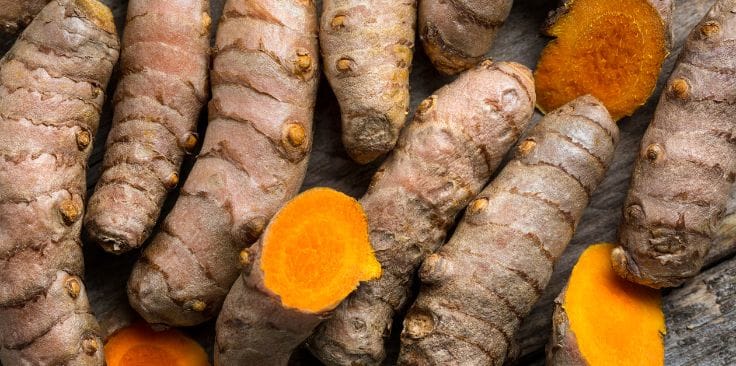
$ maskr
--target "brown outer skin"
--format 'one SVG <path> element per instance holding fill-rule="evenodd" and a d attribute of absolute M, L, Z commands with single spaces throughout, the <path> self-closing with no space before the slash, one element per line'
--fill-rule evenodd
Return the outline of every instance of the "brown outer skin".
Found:
<path fill-rule="evenodd" d="M 237 365 L 281 365 L 286 366 L 294 350 L 310 336 L 314 330 L 329 315 L 331 308 L 319 313 L 309 313 L 283 307 L 277 295 L 266 288 L 263 282 L 264 275 L 261 269 L 260 256 L 262 252 L 262 239 L 246 251 L 253 260 L 233 284 L 217 320 L 214 356 L 216 366 Z"/>
<path fill-rule="evenodd" d="M 551 276 L 554 264 L 564 251 L 572 236 L 592 193 L 604 177 L 612 158 L 618 138 L 618 129 L 603 105 L 592 96 L 583 96 L 550 113 L 534 127 L 519 148 L 515 157 L 469 207 L 451 239 L 436 253 L 425 260 L 420 270 L 422 286 L 419 296 L 404 320 L 399 361 L 400 365 L 503 365 L 521 321 L 540 297 Z"/>
<path fill-rule="evenodd" d="M 0 41 L 12 37 L 25 28 L 50 0 L 0 0 Z"/>
<path fill-rule="evenodd" d="M 216 316 L 231 286 L 240 273 L 239 252 L 245 246 L 256 241 L 270 219 L 281 205 L 297 193 L 304 178 L 312 142 L 312 119 L 319 77 L 318 62 L 316 5 L 311 1 L 228 0 L 217 32 L 216 53 L 211 74 L 213 98 L 209 105 L 209 124 L 200 154 L 181 192 L 179 199 L 150 245 L 135 266 L 128 283 L 129 302 L 148 322 L 180 326 L 196 325 Z"/>
<path fill-rule="evenodd" d="M 421 104 L 413 121 L 404 131 L 396 149 L 375 175 L 367 193 L 361 200 L 369 221 L 370 238 L 383 271 L 382 278 L 361 285 L 356 292 L 338 307 L 334 316 L 322 325 L 308 343 L 313 353 L 325 363 L 333 365 L 377 365 L 385 358 L 385 338 L 389 336 L 391 324 L 396 312 L 405 306 L 415 271 L 425 256 L 434 252 L 442 243 L 457 214 L 485 185 L 508 151 L 529 123 L 536 98 L 531 73 L 526 67 L 515 63 L 485 61 L 478 67 L 463 74 L 454 82 L 442 88 Z"/>
<path fill-rule="evenodd" d="M 141 246 L 150 234 L 158 218 L 168 191 L 175 188 L 183 159 L 196 142 L 196 125 L 201 110 L 208 96 L 209 40 L 209 0 L 181 0 L 164 2 L 156 0 L 132 0 L 128 3 L 127 22 L 122 43 L 121 64 L 123 76 L 118 85 L 114 102 L 115 111 L 112 128 L 108 136 L 102 174 L 89 203 L 85 223 L 89 237 L 100 244 L 106 251 L 119 254 Z"/>
<path fill-rule="evenodd" d="M 441 72 L 447 75 L 453 75 L 468 69 L 479 63 L 490 49 L 497 32 L 509 14 L 514 0 L 419 0 L 418 22 L 419 26 L 419 35 L 426 53 L 435 67 Z"/>
<path fill-rule="evenodd" d="M 552 317 L 553 326 L 552 333 L 549 342 L 546 347 L 546 365 L 557 366 L 588 366 L 588 363 L 580 352 L 574 332 L 571 330 L 569 321 L 563 305 L 565 295 L 567 286 L 555 300 L 555 305 Z"/>
<path fill-rule="evenodd" d="M 324 0 L 320 29 L 320 42 L 325 74 L 339 102 L 342 118 L 342 140 L 348 154 L 358 163 L 365 164 L 393 150 L 406 119 L 409 107 L 409 73 L 412 62 L 415 36 L 416 0 Z"/>
<path fill-rule="evenodd" d="M 81 282 L 84 270 L 80 235 L 86 187 L 85 177 L 87 160 L 92 149 L 91 139 L 97 129 L 106 86 L 118 57 L 118 42 L 111 12 L 96 0 L 54 0 L 44 8 L 0 62 L 0 194 L 0 331 L 0 361 L 4 365 L 102 365 L 104 361 L 99 327 L 90 309 L 85 289 Z"/>
<path fill-rule="evenodd" d="M 619 233 L 620 246 L 612 252 L 614 270 L 625 279 L 655 288 L 678 286 L 700 271 L 715 235 L 716 229 L 724 214 L 727 200 L 736 176 L 736 148 L 734 144 L 736 103 L 736 0 L 719 0 L 690 35 L 659 102 L 653 120 L 643 138 L 640 153 L 635 166 Z"/>

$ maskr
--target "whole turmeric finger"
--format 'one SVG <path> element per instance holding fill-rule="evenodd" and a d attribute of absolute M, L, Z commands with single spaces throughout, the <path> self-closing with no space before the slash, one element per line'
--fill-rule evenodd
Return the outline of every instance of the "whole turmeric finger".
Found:
<path fill-rule="evenodd" d="M 366 164 L 385 154 L 393 149 L 405 122 L 409 106 L 409 72 L 412 63 L 415 33 L 416 0 L 324 0 L 320 29 L 320 42 L 324 63 L 324 71 L 340 105 L 342 121 L 342 140 L 348 154 L 358 163 Z"/>
<path fill-rule="evenodd" d="M 653 287 L 675 287 L 700 271 L 715 235 L 717 227 L 723 216 L 732 185 L 736 179 L 736 147 L 733 136 L 736 125 L 736 40 L 736 0 L 718 0 L 690 34 L 658 104 L 654 117 L 643 138 L 627 198 L 624 204 L 623 220 L 619 232 L 620 247 L 613 251 L 614 267 L 618 273 L 629 280 Z"/>
<path fill-rule="evenodd" d="M 231 288 L 218 319 L 215 358 L 217 365 L 286 365 L 294 349 L 308 337 L 319 323 L 330 316 L 330 312 L 358 286 L 359 282 L 378 278 L 381 273 L 381 266 L 375 257 L 369 240 L 367 219 L 361 205 L 351 197 L 328 188 L 313 188 L 299 195 L 290 201 L 275 215 L 258 243 L 242 252 L 241 258 L 247 268 Z"/>
<path fill-rule="evenodd" d="M 174 207 L 165 220 L 162 227 L 133 269 L 128 285 L 129 302 L 148 322 L 182 326 L 196 325 L 216 316 L 231 286 L 240 273 L 239 256 L 241 249 L 257 240 L 268 222 L 282 204 L 298 193 L 304 177 L 312 144 L 312 122 L 319 75 L 318 63 L 316 6 L 312 1 L 228 0 L 218 26 L 215 57 L 211 74 L 213 96 L 209 106 L 209 123 L 201 151 Z"/>
<path fill-rule="evenodd" d="M 402 309 L 409 295 L 414 274 L 421 261 L 441 245 L 457 214 L 486 184 L 506 153 L 520 136 L 530 121 L 535 100 L 531 72 L 524 66 L 511 62 L 485 62 L 463 74 L 454 82 L 442 88 L 421 103 L 413 121 L 404 131 L 396 149 L 375 175 L 368 191 L 360 200 L 368 216 L 371 241 L 384 271 L 381 279 L 365 283 L 336 310 L 334 317 L 323 323 L 308 344 L 313 353 L 325 363 L 345 365 L 378 365 L 385 357 L 385 338 L 389 335 L 392 322 L 397 311 Z"/>
<path fill-rule="evenodd" d="M 488 187 L 471 203 L 451 239 L 436 253 L 427 258 L 420 269 L 421 289 L 417 299 L 404 319 L 399 360 L 400 365 L 502 365 L 521 322 L 542 294 L 552 274 L 553 266 L 568 244 L 596 186 L 602 181 L 612 159 L 619 135 L 618 128 L 603 105 L 592 96 L 584 96 L 550 113 L 537 124 L 520 144 L 515 156 Z"/>
<path fill-rule="evenodd" d="M 119 82 L 113 103 L 114 109 L 113 124 L 107 141 L 101 176 L 89 203 L 85 223 L 89 237 L 100 244 L 106 251 L 118 254 L 140 247 L 150 234 L 158 218 L 167 193 L 178 185 L 180 167 L 186 154 L 191 153 L 196 144 L 196 126 L 200 111 L 207 99 L 207 76 L 209 68 L 209 32 L 210 22 L 208 0 L 180 0 L 174 1 L 132 0 L 128 3 L 127 22 L 122 43 L 121 64 L 123 75 Z"/>
<path fill-rule="evenodd" d="M 111 11 L 97 0 L 55 0 L 48 4 L 22 34 L 13 47 L 0 61 L 0 280 L 0 361 L 4 365 L 104 365 L 99 327 L 90 308 L 82 278 L 84 269 L 80 235 L 86 189 L 86 167 L 99 121 L 106 86 L 118 57 L 118 41 Z"/>

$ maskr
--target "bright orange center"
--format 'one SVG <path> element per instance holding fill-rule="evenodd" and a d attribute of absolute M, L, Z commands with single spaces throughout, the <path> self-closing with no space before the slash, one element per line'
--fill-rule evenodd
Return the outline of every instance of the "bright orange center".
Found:
<path fill-rule="evenodd" d="M 548 44 L 542 54 L 535 73 L 538 104 L 543 111 L 551 111 L 584 94 L 592 94 L 604 103 L 615 120 L 631 115 L 639 107 L 644 104 L 654 90 L 662 63 L 667 55 L 665 28 L 657 10 L 646 0 L 576 0 L 570 5 L 568 13 L 561 17 L 549 32 L 557 38 Z"/>
<path fill-rule="evenodd" d="M 598 244 L 590 247 L 583 253 L 572 272 L 564 300 L 564 307 L 570 322 L 571 329 L 576 336 L 579 349 L 590 366 L 614 366 L 618 365 L 637 366 L 658 366 L 664 364 L 664 354 L 663 335 L 665 331 L 664 315 L 661 309 L 661 300 L 659 291 L 631 283 L 618 277 L 612 269 L 610 258 L 614 246 L 610 244 Z"/>
<path fill-rule="evenodd" d="M 199 344 L 176 329 L 171 329 L 159 332 L 152 330 L 149 325 L 144 322 L 139 322 L 120 330 L 112 335 L 105 345 L 104 349 L 107 366 L 209 366 L 207 355 Z"/>
<path fill-rule="evenodd" d="M 264 235 L 260 265 L 263 272 L 265 286 L 281 298 L 282 304 L 287 307 L 315 313 L 331 310 L 356 288 L 360 282 L 380 277 L 381 267 L 374 255 L 368 236 L 368 226 L 364 211 L 358 202 L 348 196 L 328 188 L 316 188 L 304 192 L 285 205 L 272 220 Z"/>
<path fill-rule="evenodd" d="M 120 365 L 133 366 L 150 366 L 155 365 L 180 366 L 176 358 L 164 349 L 151 345 L 135 345 L 126 351 L 120 361 Z"/>

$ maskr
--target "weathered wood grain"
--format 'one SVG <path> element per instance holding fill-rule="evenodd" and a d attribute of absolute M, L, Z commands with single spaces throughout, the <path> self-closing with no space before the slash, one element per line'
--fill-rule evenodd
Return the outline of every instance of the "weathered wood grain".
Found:
<path fill-rule="evenodd" d="M 551 327 L 552 302 L 565 284 L 571 268 L 585 247 L 594 242 L 615 240 L 621 213 L 621 205 L 625 197 L 635 156 L 638 152 L 641 137 L 652 116 L 663 84 L 669 74 L 685 37 L 712 4 L 714 0 L 677 0 L 674 18 L 674 47 L 658 83 L 657 91 L 647 104 L 632 117 L 620 121 L 621 139 L 610 172 L 592 198 L 570 246 L 556 267 L 552 280 L 542 299 L 524 323 L 518 337 L 520 364 L 539 364 Z M 669 320 L 670 332 L 667 339 L 669 365 L 695 365 L 695 355 L 714 357 L 715 362 L 729 360 L 736 365 L 733 334 L 736 330 L 735 298 L 736 260 L 731 260 L 709 270 L 681 289 L 671 292 L 665 299 Z M 304 187 L 325 186 L 336 188 L 356 197 L 364 193 L 371 177 L 380 162 L 364 166 L 355 165 L 343 150 L 340 140 L 340 120 L 339 107 L 324 78 L 320 88 L 315 119 L 315 142 Z M 86 280 L 92 305 L 104 325 L 113 328 L 130 317 L 124 289 L 130 269 L 137 256 L 137 252 L 118 257 L 105 253 L 90 242 L 85 247 L 87 271 Z M 490 56 L 498 60 L 514 60 L 533 68 L 547 40 L 538 32 L 547 15 L 557 1 L 546 0 L 517 0 L 510 17 L 501 30 Z M 413 110 L 420 101 L 451 80 L 435 71 L 421 49 L 417 50 L 411 77 L 411 105 Z M 109 103 L 105 108 L 88 173 L 88 185 L 91 189 L 99 176 L 105 138 L 109 130 L 112 113 Z M 733 254 L 736 233 L 736 214 L 720 230 L 721 235 L 713 252 L 712 262 Z M 213 322 L 187 330 L 210 350 L 214 337 Z M 118 29 L 123 30 L 127 0 L 101 0 L 113 8 Z M 698 301 L 712 299 L 720 306 L 720 317 L 699 309 Z M 211 0 L 214 28 L 219 18 L 224 0 Z M 305 355 L 299 364 L 306 365 L 317 362 Z M 736 212 L 736 195 L 729 205 L 730 212 Z M 201 123 L 199 131 L 203 134 L 207 123 Z M 110 86 L 109 95 L 115 90 L 114 80 Z M 173 196 L 168 203 L 169 209 L 173 201 Z M 184 170 L 191 166 L 192 158 Z"/>

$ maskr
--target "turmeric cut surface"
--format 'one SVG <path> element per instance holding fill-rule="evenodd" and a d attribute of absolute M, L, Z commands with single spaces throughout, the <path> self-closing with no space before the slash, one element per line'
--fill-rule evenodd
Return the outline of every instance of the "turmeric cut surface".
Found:
<path fill-rule="evenodd" d="M 665 332 L 664 316 L 661 306 L 661 299 L 659 291 L 626 281 L 617 276 L 612 268 L 611 259 L 612 244 L 598 244 L 590 247 L 583 253 L 573 270 L 564 298 L 563 306 L 569 320 L 570 328 L 575 335 L 580 352 L 590 366 L 613 365 L 664 365 L 664 346 L 662 337 Z"/>
<path fill-rule="evenodd" d="M 208 366 L 209 362 L 205 352 L 199 344 L 180 332 L 174 329 L 158 332 L 152 330 L 148 324 L 143 322 L 138 322 L 113 334 L 105 346 L 106 361 L 108 366 Z"/>
<path fill-rule="evenodd" d="M 261 263 L 265 287 L 280 297 L 283 306 L 317 314 L 333 308 L 356 288 L 359 282 L 377 278 L 381 273 L 381 267 L 374 255 L 368 236 L 368 223 L 361 205 L 351 197 L 330 189 L 316 188 L 305 192 L 286 204 L 272 221 L 263 239 Z"/>
<path fill-rule="evenodd" d="M 629 116 L 649 98 L 653 91 L 663 62 L 668 53 L 667 22 L 659 11 L 647 0 L 572 0 L 567 2 L 547 32 L 556 39 L 550 42 L 542 53 L 535 75 L 539 109 L 546 111 L 551 111 L 581 95 L 591 94 L 601 100 L 610 112 L 614 121 Z"/>

